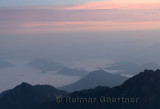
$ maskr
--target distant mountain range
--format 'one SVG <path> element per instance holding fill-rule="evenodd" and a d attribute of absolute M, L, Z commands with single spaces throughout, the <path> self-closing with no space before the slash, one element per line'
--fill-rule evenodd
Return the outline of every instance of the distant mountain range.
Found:
<path fill-rule="evenodd" d="M 130 74 L 134 75 L 139 73 L 140 72 L 145 70 L 146 69 L 150 69 L 155 70 L 160 68 L 160 65 L 155 62 L 146 62 L 142 64 L 138 64 L 133 62 L 129 62 L 122 61 L 118 62 L 117 62 L 106 67 L 105 70 L 119 70 L 118 74 L 119 73 L 123 73 Z"/>
<path fill-rule="evenodd" d="M 125 81 L 122 85 L 111 88 L 107 87 L 107 85 L 105 86 L 99 86 L 94 89 L 85 89 L 80 91 L 76 91 L 70 94 L 65 91 L 58 90 L 55 88 L 49 85 L 39 85 L 33 86 L 27 83 L 23 83 L 14 88 L 15 89 L 8 90 L 0 94 L 0 109 L 159 109 L 160 107 L 160 70 L 152 71 L 154 70 L 146 70 L 143 72 L 141 72 L 135 76 Z M 57 102 L 56 96 L 60 96 L 64 99 L 60 99 L 60 102 Z M 100 75 L 104 73 L 105 72 L 101 70 L 99 74 Z M 98 71 L 94 71 L 93 74 Z M 89 83 L 84 83 L 87 84 Z"/>
<path fill-rule="evenodd" d="M 58 103 L 54 101 L 47 102 L 39 109 L 159 109 L 160 107 L 160 70 L 153 71 L 151 70 L 144 70 L 146 71 L 142 72 L 135 76 L 129 79 L 120 86 L 114 87 L 115 88 L 102 87 L 98 87 L 94 89 L 93 89 L 78 91 L 71 93 L 68 97 L 64 97 L 61 103 Z M 85 98 L 91 101 L 92 98 L 96 98 L 96 100 L 93 104 L 93 101 L 92 103 L 88 101 L 88 103 L 78 101 L 77 98 L 81 98 L 81 100 Z M 71 100 L 69 102 L 69 98 L 70 96 Z"/>
<path fill-rule="evenodd" d="M 7 68 L 15 66 L 14 65 L 6 61 L 4 61 L 0 60 L 0 68 Z"/>
<path fill-rule="evenodd" d="M 37 108 L 45 102 L 50 100 L 54 100 L 57 96 L 59 96 L 63 97 L 69 94 L 65 91 L 58 90 L 55 88 L 49 85 L 39 85 L 33 86 L 27 83 L 22 83 L 22 84 L 18 86 L 13 89 L 6 91 L 0 94 L 0 109 L 35 109 Z"/>
<path fill-rule="evenodd" d="M 97 71 L 93 71 L 88 74 L 84 77 L 76 82 L 66 86 L 61 87 L 58 89 L 69 91 L 69 92 L 78 91 L 83 89 L 87 89 L 94 88 L 98 86 L 104 86 L 113 87 L 119 85 L 121 85 L 124 81 L 128 79 L 129 78 L 116 74 L 114 74 L 108 73 L 103 70 L 95 70 Z"/>
<path fill-rule="evenodd" d="M 49 71 L 56 71 L 56 75 L 57 74 L 69 76 L 85 76 L 88 72 L 83 69 L 71 68 L 69 68 L 59 63 L 54 62 L 50 60 L 44 59 L 43 58 L 41 59 L 42 58 L 33 60 L 26 64 L 26 66 L 41 70 L 43 71 L 40 73 L 45 73 Z"/>

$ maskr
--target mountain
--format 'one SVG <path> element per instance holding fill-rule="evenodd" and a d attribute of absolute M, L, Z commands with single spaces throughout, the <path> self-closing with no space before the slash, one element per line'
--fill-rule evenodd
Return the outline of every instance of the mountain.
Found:
<path fill-rule="evenodd" d="M 51 61 L 46 59 L 37 59 L 30 61 L 27 65 L 27 66 L 38 69 L 45 71 L 54 71 L 59 70 L 65 67 L 64 66 L 64 65 L 57 63 Z"/>
<path fill-rule="evenodd" d="M 87 74 L 88 72 L 83 69 L 81 69 L 73 68 L 75 69 L 69 68 L 59 63 L 56 63 L 46 59 L 40 58 L 41 59 L 37 59 L 33 60 L 26 64 L 26 66 L 41 70 L 43 71 L 40 73 L 44 73 L 48 71 L 56 71 L 57 74 L 71 76 L 83 76 Z"/>
<path fill-rule="evenodd" d="M 67 95 L 68 93 L 64 91 L 58 90 L 55 88 L 49 85 L 39 85 L 33 86 L 27 83 L 22 83 L 22 84 L 17 86 L 13 89 L 6 91 L 0 94 L 0 109 L 35 109 L 45 102 L 50 100 L 54 100 L 56 97 L 57 96 L 62 96 L 62 97 Z"/>
<path fill-rule="evenodd" d="M 94 89 L 93 89 L 78 91 L 72 93 L 67 97 L 63 98 L 61 103 L 57 103 L 54 101 L 46 102 L 46 103 L 42 105 L 40 109 L 88 109 L 159 109 L 160 107 L 160 70 L 152 71 L 154 70 L 144 70 L 146 71 L 140 73 L 124 82 L 121 86 L 113 87 L 115 88 L 102 87 L 98 87 Z M 95 102 L 91 101 L 94 97 L 95 98 Z M 83 102 L 82 99 L 87 101 Z M 80 100 L 80 99 L 77 98 L 81 98 L 81 103 Z"/>
<path fill-rule="evenodd" d="M 10 62 L 0 60 L 0 68 L 6 68 L 13 67 L 13 64 L 9 63 Z"/>
<path fill-rule="evenodd" d="M 64 68 L 57 72 L 57 74 L 71 76 L 85 76 L 88 72 L 82 69 L 73 68 L 75 69 L 73 69 L 65 67 L 66 68 Z"/>
<path fill-rule="evenodd" d="M 97 70 L 93 71 L 88 74 L 83 78 L 74 83 L 71 84 L 66 86 L 60 87 L 59 89 L 65 90 L 70 92 L 77 91 L 84 89 L 94 88 L 98 86 L 106 86 L 111 87 L 122 84 L 126 79 L 127 81 L 127 78 L 123 76 L 116 74 L 114 74 L 108 73 L 102 70 Z"/>

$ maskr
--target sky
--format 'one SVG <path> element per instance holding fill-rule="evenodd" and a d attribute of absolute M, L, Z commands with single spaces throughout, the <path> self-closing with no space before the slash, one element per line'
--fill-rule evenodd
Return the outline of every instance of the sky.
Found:
<path fill-rule="evenodd" d="M 17 57 L 21 58 L 26 56 L 31 57 L 41 56 L 42 57 L 48 57 L 52 56 L 57 58 L 66 59 L 79 58 L 79 60 L 85 57 L 87 58 L 92 57 L 92 58 L 99 57 L 105 57 L 106 53 L 110 56 L 114 56 L 117 51 L 122 51 L 132 49 L 136 49 L 132 47 L 132 46 L 136 46 L 137 42 L 142 45 L 138 46 L 160 43 L 159 34 L 160 36 L 160 1 L 156 0 L 108 0 L 104 1 L 98 0 L 36 0 L 0 0 L 0 54 L 2 59 L 8 57 L 9 59 L 12 57 L 17 58 Z M 123 45 L 122 41 L 123 42 L 127 42 L 126 39 L 130 43 L 132 39 L 135 45 Z M 113 53 L 107 53 L 102 50 L 108 45 L 108 51 Z M 116 52 L 109 50 L 111 45 Z M 121 44 L 122 47 L 118 48 L 117 44 Z M 126 48 L 123 46 L 131 46 L 130 48 Z M 90 47 L 83 47 L 84 45 Z M 101 50 L 97 49 L 104 48 Z M 120 40 L 121 42 L 116 41 Z M 48 53 L 47 55 L 44 53 Z M 100 55 L 96 55 L 99 53 Z"/>
<path fill-rule="evenodd" d="M 47 5 L 66 5 L 79 4 L 91 2 L 95 1 L 93 2 L 98 1 L 104 1 L 102 0 L 13 0 L 15 1 L 7 0 L 0 0 L 1 3 L 0 6 L 3 7 L 18 6 L 32 6 Z"/>
<path fill-rule="evenodd" d="M 7 0 L 0 0 L 1 3 L 0 6 L 3 7 L 19 6 L 32 6 L 47 5 L 66 5 L 81 4 L 93 2 L 108 1 L 113 1 L 111 0 L 13 0 L 15 1 Z M 136 2 L 141 3 L 149 3 L 158 2 L 158 0 L 120 0 L 122 1 L 118 0 L 121 2 L 126 3 L 126 2 L 133 3 L 138 3 Z"/>
<path fill-rule="evenodd" d="M 15 34 L 42 33 L 69 32 L 100 31 L 110 31 L 133 30 L 149 30 L 160 29 L 160 1 L 156 0 L 118 0 L 98 1 L 90 0 L 86 1 L 80 0 L 63 0 L 59 1 L 51 0 L 16 0 L 12 1 L 8 0 L 0 0 L 1 4 L 0 5 L 0 34 Z"/>
<path fill-rule="evenodd" d="M 81 59 L 84 55 L 87 59 L 92 54 L 94 59 L 96 57 L 103 57 L 107 54 L 111 56 L 118 51 L 123 51 L 126 49 L 128 50 L 132 48 L 132 46 L 136 46 L 137 42 L 135 41 L 139 41 L 140 46 L 149 44 L 160 43 L 159 33 L 160 27 L 160 1 L 156 0 L 104 0 L 46 0 L 13 0 L 15 1 L 7 0 L 0 0 L 0 51 L 1 58 L 8 57 L 8 58 L 15 57 L 23 57 L 27 55 L 30 57 L 36 57 L 38 53 L 42 57 L 44 57 L 50 55 L 64 59 L 73 58 L 77 58 L 80 53 L 82 57 L 78 59 Z M 112 49 L 115 49 L 115 52 L 111 53 L 107 53 L 102 50 L 97 50 L 100 48 L 106 49 L 104 47 L 108 46 L 108 51 L 112 52 L 109 46 L 113 47 Z M 126 40 L 130 41 L 134 39 L 134 45 L 123 45 L 122 41 L 123 42 L 128 42 Z M 123 47 L 118 48 L 117 44 L 121 44 Z M 131 46 L 131 48 L 125 48 L 125 46 Z M 98 51 L 101 55 L 97 55 Z M 116 49 L 112 46 L 117 46 Z M 90 47 L 83 47 L 84 45 Z M 116 41 L 120 39 L 120 42 Z M 122 48 L 124 50 L 118 50 Z M 46 56 L 44 53 L 48 53 Z M 65 57 L 64 54 L 68 54 Z M 109 43 L 108 45 L 105 43 Z"/>
<path fill-rule="evenodd" d="M 108 63 L 117 61 L 126 60 L 139 62 L 154 61 L 160 63 L 160 58 L 159 60 L 160 52 L 159 50 L 160 46 L 160 0 L 0 0 L 0 60 L 5 60 L 12 63 L 22 61 L 27 62 L 33 59 L 42 58 L 52 59 L 53 61 L 61 63 L 65 65 L 70 65 L 70 67 L 75 67 L 85 68 L 93 66 L 95 68 Z M 54 77 L 54 81 L 58 82 L 55 84 L 52 80 L 54 75 L 40 75 L 34 71 L 24 68 L 23 64 L 20 63 L 11 69 L 0 69 L 0 82 L 2 87 L 0 91 L 2 91 L 17 85 L 24 80 L 27 82 L 34 84 L 41 83 L 46 83 L 56 85 L 62 85 L 61 83 L 71 82 L 71 78 L 67 77 L 62 81 L 64 77 L 58 77 L 60 78 Z M 73 78 L 74 82 L 78 78 Z"/>

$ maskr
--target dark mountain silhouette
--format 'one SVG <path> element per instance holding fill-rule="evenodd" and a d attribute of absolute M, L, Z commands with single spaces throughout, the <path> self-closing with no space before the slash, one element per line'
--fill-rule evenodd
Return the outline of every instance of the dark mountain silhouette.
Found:
<path fill-rule="evenodd" d="M 48 71 L 56 71 L 61 69 L 64 68 L 64 65 L 57 63 L 51 61 L 46 59 L 36 59 L 34 60 L 33 60 L 27 64 L 27 66 L 38 69 L 45 71 L 43 72 Z"/>
<path fill-rule="evenodd" d="M 14 65 L 6 61 L 4 61 L 0 60 L 0 68 L 7 68 L 15 66 Z"/>
<path fill-rule="evenodd" d="M 74 83 L 71 84 L 63 87 L 59 88 L 60 89 L 72 92 L 74 91 L 78 91 L 84 89 L 94 88 L 98 86 L 106 86 L 111 87 L 116 86 L 121 84 L 126 80 L 129 78 L 116 74 L 114 74 L 108 73 L 102 70 L 95 70 L 97 71 L 93 71 L 88 74 L 83 78 Z"/>
<path fill-rule="evenodd" d="M 49 85 L 39 85 L 33 86 L 27 83 L 22 83 L 22 84 L 18 86 L 13 89 L 6 91 L 0 94 L 0 109 L 35 109 L 41 105 L 43 103 L 50 100 L 54 100 L 56 97 L 57 96 L 62 96 L 62 97 L 67 95 L 68 93 L 64 91 L 58 90 L 55 88 Z"/>
<path fill-rule="evenodd" d="M 146 71 L 140 73 L 124 82 L 121 86 L 113 87 L 115 88 L 102 87 L 98 87 L 94 89 L 85 90 L 74 92 L 69 95 L 69 97 L 74 98 L 78 98 L 76 97 L 83 98 L 97 98 L 97 101 L 94 103 L 76 103 L 70 102 L 72 103 L 66 103 L 66 98 L 68 97 L 64 97 L 61 103 L 56 103 L 55 101 L 51 102 L 47 102 L 43 105 L 42 105 L 40 109 L 159 109 L 160 107 L 160 70 L 152 71 L 154 70 L 144 70 Z M 108 99 L 108 102 L 102 103 L 103 100 L 100 102 L 99 98 L 103 98 L 104 97 L 109 98 L 105 100 L 107 101 Z M 118 98 L 120 99 L 118 103 Z M 76 99 L 72 100 L 75 101 L 75 100 Z"/>
<path fill-rule="evenodd" d="M 65 67 L 66 68 L 64 68 L 57 72 L 57 74 L 71 76 L 85 76 L 88 72 L 82 69 L 73 68 L 75 69 L 73 69 Z"/>

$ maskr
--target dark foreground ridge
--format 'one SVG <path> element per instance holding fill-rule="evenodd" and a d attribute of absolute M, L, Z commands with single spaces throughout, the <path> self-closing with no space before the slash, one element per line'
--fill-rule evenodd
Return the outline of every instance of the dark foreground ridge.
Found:
<path fill-rule="evenodd" d="M 22 84 L 18 86 L 13 89 L 6 91 L 0 94 L 0 109 L 35 109 L 37 108 L 45 102 L 47 101 L 54 100 L 55 100 L 56 96 L 60 96 L 62 97 L 68 95 L 68 93 L 64 91 L 58 90 L 55 88 L 49 85 L 39 85 L 33 86 L 27 83 L 22 83 Z"/>
<path fill-rule="evenodd" d="M 49 85 L 39 85 L 33 86 L 27 83 L 23 83 L 13 89 L 4 92 L 0 94 L 0 109 L 159 109 L 160 107 L 160 70 L 153 71 L 151 70 L 144 70 L 146 71 L 140 73 L 124 82 L 121 86 L 113 87 L 115 88 L 104 87 L 100 86 L 94 89 L 83 90 L 74 92 L 70 94 L 64 91 L 58 90 L 55 88 Z"/>
<path fill-rule="evenodd" d="M 57 99 L 57 101 L 47 102 L 39 109 L 159 109 L 160 107 L 160 70 L 153 71 L 151 70 L 144 70 L 146 71 L 142 72 L 135 76 L 129 79 L 120 86 L 114 87 L 115 88 L 102 87 L 98 87 L 94 89 L 85 90 L 74 92 L 67 97 L 65 97 L 62 99 Z"/>

